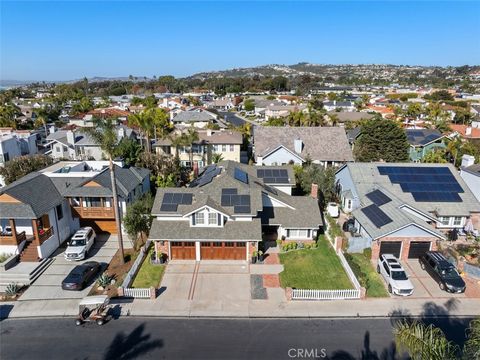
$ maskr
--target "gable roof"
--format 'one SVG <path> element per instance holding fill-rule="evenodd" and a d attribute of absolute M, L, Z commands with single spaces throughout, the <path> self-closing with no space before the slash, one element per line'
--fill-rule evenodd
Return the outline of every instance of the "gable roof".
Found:
<path fill-rule="evenodd" d="M 349 161 L 353 161 L 353 157 L 344 128 L 338 127 L 273 127 L 255 126 L 253 130 L 255 157 L 260 156 L 264 156 L 272 151 L 281 145 L 295 153 L 294 140 L 300 138 L 303 142 L 303 148 L 299 156 L 305 158 L 309 155 L 313 160 L 326 161 L 336 161 L 340 162 Z"/>
<path fill-rule="evenodd" d="M 62 196 L 48 176 L 37 172 L 33 172 L 1 189 L 0 194 L 6 194 L 18 200 L 21 203 L 0 203 L 0 213 L 2 218 L 33 219 L 38 218 L 48 212 L 57 205 L 61 204 L 63 200 Z"/>
<path fill-rule="evenodd" d="M 181 112 L 172 119 L 173 122 L 186 122 L 184 123 L 193 122 L 211 122 L 215 120 L 215 116 L 212 114 L 206 111 L 201 110 L 201 111 L 196 110 L 194 111 L 185 111 Z"/>
<path fill-rule="evenodd" d="M 431 143 L 436 141 L 442 138 L 443 136 L 441 132 L 435 129 L 406 129 L 405 131 L 407 136 L 407 140 L 411 146 L 424 146 Z"/>

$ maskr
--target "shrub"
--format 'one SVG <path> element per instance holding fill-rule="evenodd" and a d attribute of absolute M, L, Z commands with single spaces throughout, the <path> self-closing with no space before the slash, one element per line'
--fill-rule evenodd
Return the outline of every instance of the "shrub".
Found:
<path fill-rule="evenodd" d="M 1 253 L 0 256 L 0 263 L 4 262 L 5 261 L 11 256 L 14 254 L 8 253 Z"/>
<path fill-rule="evenodd" d="M 313 243 L 312 245 L 311 243 L 311 248 L 314 249 L 316 249 L 318 247 L 318 243 Z"/>
<path fill-rule="evenodd" d="M 18 294 L 19 288 L 17 284 L 15 283 L 11 283 L 7 285 L 5 292 L 7 296 L 14 296 Z"/>
<path fill-rule="evenodd" d="M 350 254 L 346 253 L 344 255 L 352 270 L 362 286 L 367 287 L 367 277 L 365 273 L 364 273 L 362 269 L 357 262 L 355 262 L 353 258 Z"/>
<path fill-rule="evenodd" d="M 290 247 L 289 249 L 289 244 L 286 244 L 282 246 L 282 250 L 285 252 L 289 251 Z"/>
<path fill-rule="evenodd" d="M 276 242 L 277 246 L 281 246 L 282 244 L 282 240 L 281 239 L 277 239 Z"/>
<path fill-rule="evenodd" d="M 307 249 L 311 249 L 312 247 L 312 245 L 308 243 L 306 244 L 305 245 L 306 250 Z"/>
<path fill-rule="evenodd" d="M 372 256 L 372 252 L 371 248 L 365 248 L 363 251 L 363 255 L 369 260 L 370 260 Z"/>
<path fill-rule="evenodd" d="M 103 287 L 104 288 L 108 286 L 111 283 L 112 277 L 105 273 L 104 273 L 98 278 L 98 282 L 99 286 Z"/>
<path fill-rule="evenodd" d="M 297 248 L 299 249 L 303 249 L 305 246 L 306 245 L 302 242 L 297 242 L 296 245 L 297 243 Z"/>

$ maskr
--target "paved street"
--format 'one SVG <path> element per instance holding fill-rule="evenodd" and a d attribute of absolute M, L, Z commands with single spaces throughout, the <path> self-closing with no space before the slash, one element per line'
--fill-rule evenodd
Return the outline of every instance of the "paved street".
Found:
<path fill-rule="evenodd" d="M 19 301 L 42 300 L 79 299 L 87 295 L 91 288 L 94 282 L 90 283 L 88 287 L 81 291 L 70 291 L 62 290 L 61 285 L 62 281 L 66 276 L 75 266 L 88 261 L 96 261 L 105 265 L 108 264 L 118 248 L 117 240 L 116 236 L 104 235 L 98 235 L 87 259 L 80 261 L 69 261 L 65 260 L 64 255 L 66 244 L 58 249 L 53 256 L 55 260 L 35 282 L 21 297 Z"/>
<path fill-rule="evenodd" d="M 123 318 L 119 320 L 113 320 L 101 327 L 90 323 L 76 328 L 72 319 L 28 320 L 6 320 L 0 323 L 2 356 L 3 360 L 42 359 L 66 359 L 66 354 L 73 359 L 131 359 L 135 358 L 150 359 L 158 358 L 173 359 L 278 359 L 301 358 L 298 354 L 305 349 L 316 353 L 318 359 L 325 352 L 330 359 L 398 359 L 403 358 L 396 353 L 389 319 L 315 320 L 312 319 L 270 320 L 155 319 L 140 318 Z M 437 324 L 456 340 L 461 342 L 468 319 L 451 319 L 441 319 Z M 28 333 L 28 341 L 24 338 Z"/>

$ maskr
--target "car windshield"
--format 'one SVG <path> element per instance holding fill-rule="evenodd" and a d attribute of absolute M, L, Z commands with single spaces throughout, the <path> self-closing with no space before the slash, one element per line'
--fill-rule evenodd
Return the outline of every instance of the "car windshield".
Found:
<path fill-rule="evenodd" d="M 85 239 L 72 239 L 69 244 L 71 246 L 85 246 L 86 242 Z"/>
<path fill-rule="evenodd" d="M 392 271 L 391 276 L 393 280 L 407 280 L 408 278 L 405 272 L 403 271 Z"/>
<path fill-rule="evenodd" d="M 455 268 L 454 267 L 451 267 L 447 268 L 441 269 L 441 273 L 444 278 L 455 278 L 459 276 L 459 275 Z"/>

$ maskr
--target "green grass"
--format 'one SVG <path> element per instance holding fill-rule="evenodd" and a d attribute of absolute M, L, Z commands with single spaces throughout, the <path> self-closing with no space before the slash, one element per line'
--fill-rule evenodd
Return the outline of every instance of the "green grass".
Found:
<path fill-rule="evenodd" d="M 388 297 L 388 294 L 384 285 L 384 283 L 380 275 L 378 274 L 368 258 L 362 254 L 358 253 L 359 254 L 346 254 L 346 258 L 350 265 L 357 278 L 362 286 L 366 288 L 366 293 L 367 297 Z"/>
<path fill-rule="evenodd" d="M 289 287 L 301 289 L 322 289 L 326 290 L 343 289 L 354 289 L 339 260 L 332 247 L 328 244 L 326 239 L 323 236 L 318 242 L 318 249 L 298 250 L 279 254 L 281 263 L 284 265 L 284 271 L 280 273 L 280 280 L 282 288 Z"/>
<path fill-rule="evenodd" d="M 150 259 L 151 255 L 154 251 L 153 246 L 152 246 L 144 260 L 133 282 L 132 287 L 137 288 L 147 288 L 152 287 L 158 288 L 164 273 L 165 269 L 165 265 L 154 265 L 150 263 Z"/>

